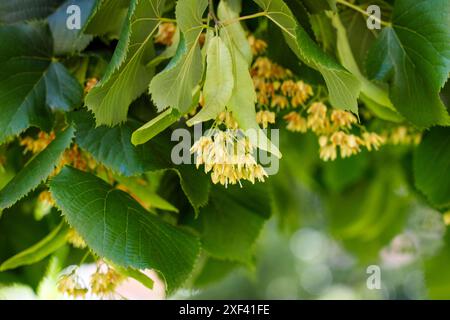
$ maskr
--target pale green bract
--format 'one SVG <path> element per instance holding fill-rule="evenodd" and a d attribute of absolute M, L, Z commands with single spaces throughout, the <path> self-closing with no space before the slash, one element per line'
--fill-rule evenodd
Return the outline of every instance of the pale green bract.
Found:
<path fill-rule="evenodd" d="M 149 90 L 153 101 L 159 112 L 169 107 L 177 109 L 182 113 L 186 113 L 192 105 L 195 89 L 201 79 L 203 71 L 203 65 L 200 48 L 198 44 L 198 40 L 203 30 L 202 16 L 208 4 L 207 0 L 179 0 L 176 9 L 176 13 L 178 26 L 183 34 L 183 38 L 175 56 L 164 70 L 155 76 L 150 83 Z"/>
<path fill-rule="evenodd" d="M 253 59 L 253 55 L 251 49 L 246 33 L 244 29 L 240 23 L 236 21 L 232 23 L 227 24 L 223 27 L 231 37 L 233 43 L 247 63 L 250 65 Z M 220 20 L 225 21 L 233 21 L 233 19 L 238 19 L 240 15 L 242 5 L 240 0 L 222 0 L 219 4 L 217 11 L 217 14 Z"/>
<path fill-rule="evenodd" d="M 203 90 L 205 105 L 197 115 L 188 121 L 188 125 L 194 125 L 194 124 L 214 119 L 224 110 L 232 94 L 234 86 L 233 65 L 231 54 L 224 41 L 218 36 L 216 36 L 210 40 L 208 49 L 207 50 L 207 66 L 205 84 Z"/>

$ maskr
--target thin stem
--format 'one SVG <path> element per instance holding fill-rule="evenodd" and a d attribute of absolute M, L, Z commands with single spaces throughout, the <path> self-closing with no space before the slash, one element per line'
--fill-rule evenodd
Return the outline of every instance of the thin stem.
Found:
<path fill-rule="evenodd" d="M 162 22 L 169 22 L 174 23 L 178 22 L 175 20 L 177 19 L 165 18 L 162 17 L 158 19 Z"/>
<path fill-rule="evenodd" d="M 87 251 L 80 261 L 78 265 L 80 266 L 84 263 L 91 253 L 89 249 Z"/>
<path fill-rule="evenodd" d="M 359 7 L 353 4 L 348 2 L 345 0 L 336 0 L 337 3 L 341 4 L 350 8 L 368 17 L 370 17 L 374 19 L 377 22 L 384 26 L 388 26 L 387 27 L 391 26 L 391 24 L 390 22 L 386 22 L 372 15 L 371 15 Z"/>
<path fill-rule="evenodd" d="M 219 20 L 216 15 L 214 9 L 214 5 L 213 0 L 209 0 L 209 14 L 213 19 L 217 27 L 218 23 L 219 25 Z"/>
<path fill-rule="evenodd" d="M 267 12 L 259 12 L 254 14 L 253 14 L 236 18 L 223 21 L 223 25 L 227 25 L 240 21 L 247 20 L 260 17 L 267 16 Z"/>

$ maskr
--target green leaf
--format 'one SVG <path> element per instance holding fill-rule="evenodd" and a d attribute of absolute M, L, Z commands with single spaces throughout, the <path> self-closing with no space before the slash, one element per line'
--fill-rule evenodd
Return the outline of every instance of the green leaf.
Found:
<path fill-rule="evenodd" d="M 357 98 L 360 92 L 360 83 L 357 78 L 349 72 L 332 58 L 322 51 L 318 45 L 311 39 L 307 33 L 297 22 L 288 6 L 281 0 L 254 0 L 266 13 L 268 18 L 273 21 L 276 25 L 282 29 L 285 38 L 292 51 L 305 63 L 309 66 L 319 71 L 323 76 L 328 88 L 330 97 L 330 102 L 334 108 L 349 110 L 357 114 L 358 110 Z"/>
<path fill-rule="evenodd" d="M 62 211 L 70 225 L 74 227 L 95 253 L 125 268 L 146 269 L 150 268 L 159 271 L 165 278 L 168 291 L 171 292 L 182 284 L 190 274 L 197 259 L 200 247 L 197 237 L 181 228 L 168 224 L 158 217 L 151 214 L 144 209 L 127 194 L 110 186 L 102 180 L 90 174 L 67 167 L 50 182 L 50 190 L 58 206 Z M 71 188 L 67 188 L 70 183 Z"/>
<path fill-rule="evenodd" d="M 200 48 L 198 44 L 198 40 L 203 30 L 202 16 L 208 4 L 207 0 L 178 0 L 176 8 L 176 12 L 177 22 L 183 36 L 181 40 L 176 54 L 164 70 L 154 77 L 150 83 L 149 90 L 153 100 L 159 111 L 171 107 L 176 109 L 183 113 L 187 112 L 190 108 L 192 104 L 195 88 L 201 80 L 203 69 L 203 65 Z"/>
<path fill-rule="evenodd" d="M 150 121 L 132 133 L 131 143 L 136 146 L 147 142 L 160 133 L 176 122 L 181 116 L 179 112 L 175 109 L 169 108 Z"/>
<path fill-rule="evenodd" d="M 23 0 L 19 1 L 15 0 L 2 0 L 0 4 L 0 23 L 10 24 L 20 22 L 41 19 L 48 17 L 55 9 L 59 7 L 64 0 Z"/>
<path fill-rule="evenodd" d="M 310 15 L 309 19 L 316 39 L 321 45 L 324 51 L 330 54 L 334 54 L 336 47 L 336 33 L 332 25 L 330 20 L 325 13 L 316 14 Z"/>
<path fill-rule="evenodd" d="M 197 217 L 200 209 L 200 208 L 205 206 L 208 202 L 210 190 L 210 179 L 208 175 L 204 174 L 198 172 L 194 165 L 187 164 L 174 167 L 174 171 L 176 172 L 180 179 L 180 184 L 184 193 L 185 193 L 188 199 L 195 211 Z"/>
<path fill-rule="evenodd" d="M 230 38 L 233 44 L 237 49 L 249 66 L 253 60 L 253 56 L 249 42 L 245 31 L 240 22 L 236 21 L 223 27 Z M 230 21 L 239 18 L 242 7 L 241 0 L 221 0 L 217 9 L 217 14 L 219 19 L 223 21 Z"/>
<path fill-rule="evenodd" d="M 153 71 L 145 66 L 154 56 L 153 37 L 157 31 L 160 23 L 159 19 L 163 10 L 165 1 L 153 0 L 133 0 L 130 6 L 129 13 L 113 57 L 107 70 L 100 83 L 90 91 L 86 98 L 86 104 L 90 110 L 94 111 L 97 125 L 107 125 L 112 126 L 126 121 L 129 105 L 144 92 L 153 75 Z"/>
<path fill-rule="evenodd" d="M 213 186 L 209 203 L 206 207 L 201 209 L 200 219 L 201 229 L 201 239 L 203 247 L 211 256 L 220 259 L 236 261 L 250 264 L 253 253 L 253 247 L 265 222 L 270 216 L 270 206 L 268 193 L 265 185 L 261 184 L 249 185 L 251 184 L 245 184 L 244 189 L 234 186 L 226 188 Z"/>
<path fill-rule="evenodd" d="M 44 76 L 44 80 L 46 88 L 46 104 L 53 110 L 69 111 L 72 109 L 81 105 L 83 90 L 79 83 L 68 71 L 62 64 L 55 62 L 51 63 Z"/>
<path fill-rule="evenodd" d="M 46 27 L 37 23 L 32 25 L 0 26 L 0 36 L 2 43 L 0 50 L 0 109 L 2 113 L 0 120 L 0 144 L 31 126 L 35 126 L 45 129 L 50 129 L 51 123 L 51 114 L 45 103 L 46 97 L 46 89 L 44 76 L 51 63 L 50 58 L 52 51 L 52 45 Z"/>
<path fill-rule="evenodd" d="M 0 50 L 0 109 L 2 113 L 0 120 L 0 143 L 20 133 L 31 126 L 36 126 L 48 131 L 51 127 L 52 116 L 49 108 L 67 110 L 80 104 L 82 95 L 82 89 L 75 79 L 70 75 L 65 67 L 59 63 L 51 61 L 52 47 L 52 42 L 47 28 L 40 24 L 32 24 L 28 25 L 0 26 L 0 36 L 2 43 Z"/>
<path fill-rule="evenodd" d="M 157 66 L 164 61 L 173 57 L 176 55 L 178 48 L 180 44 L 181 37 L 180 30 L 179 28 L 176 28 L 176 31 L 172 39 L 172 44 L 166 48 L 163 52 L 153 59 L 147 66 L 150 67 L 155 67 Z"/>
<path fill-rule="evenodd" d="M 133 146 L 131 140 L 132 133 L 138 128 L 139 124 L 130 121 L 112 128 L 105 126 L 96 127 L 95 122 L 92 117 L 88 112 L 75 112 L 71 116 L 77 130 L 76 139 L 76 143 L 82 148 L 90 153 L 95 159 L 115 172 L 125 176 L 132 176 L 141 174 L 147 171 L 159 170 L 168 168 L 170 164 L 170 145 L 165 145 L 162 139 L 158 140 L 154 139 L 145 145 Z"/>
<path fill-rule="evenodd" d="M 355 59 L 347 36 L 347 32 L 340 19 L 339 15 L 337 14 L 331 14 L 331 18 L 333 25 L 337 31 L 337 47 L 339 59 L 344 67 L 348 69 L 353 75 L 357 77 L 361 84 L 361 94 L 378 105 L 388 108 L 392 113 L 396 113 L 394 108 L 389 98 L 387 91 L 376 85 L 363 76 Z M 368 105 L 369 108 L 372 105 Z"/>
<path fill-rule="evenodd" d="M 175 165 L 171 160 L 172 143 L 167 135 L 154 138 L 146 144 L 135 146 L 131 145 L 131 136 L 133 131 L 137 129 L 138 124 L 130 121 L 114 128 L 109 128 L 105 126 L 95 128 L 95 123 L 91 115 L 87 112 L 77 112 L 70 115 L 77 129 L 76 141 L 82 148 L 90 153 L 99 162 L 103 164 L 115 172 L 125 176 L 132 176 L 139 175 L 147 171 L 174 170 L 180 178 L 180 184 L 188 199 L 196 211 L 207 202 L 209 193 L 209 180 L 207 175 L 199 174 L 193 165 Z"/>
<path fill-rule="evenodd" d="M 233 271 L 240 265 L 236 262 L 220 260 L 208 257 L 201 270 L 199 275 L 195 278 L 194 285 L 197 288 L 202 288 L 206 287 L 223 279 Z"/>
<path fill-rule="evenodd" d="M 69 228 L 65 223 L 61 223 L 60 225 L 53 230 L 50 234 L 40 241 L 34 245 L 27 249 L 12 257 L 0 265 L 0 272 L 2 272 L 20 267 L 22 266 L 29 265 L 36 263 L 42 260 L 60 248 L 65 244 Z"/>
<path fill-rule="evenodd" d="M 174 212 L 179 212 L 179 210 L 166 200 L 160 196 L 150 188 L 149 184 L 144 181 L 138 181 L 138 179 L 142 179 L 140 177 L 136 178 L 125 177 L 116 175 L 114 177 L 117 182 L 126 187 L 134 196 L 138 197 L 141 201 L 149 205 L 144 207 L 149 210 L 154 208 Z"/>
<path fill-rule="evenodd" d="M 216 36 L 210 40 L 207 52 L 207 65 L 205 83 L 203 91 L 205 102 L 205 106 L 193 118 L 188 121 L 188 125 L 194 125 L 194 124 L 214 119 L 224 110 L 232 94 L 234 86 L 233 67 L 233 62 L 230 52 L 225 43 L 219 36 Z"/>
<path fill-rule="evenodd" d="M 62 55 L 81 51 L 85 49 L 93 38 L 92 36 L 83 34 L 82 30 L 93 9 L 95 2 L 91 0 L 79 0 L 75 3 L 80 9 L 81 29 L 76 29 L 70 30 L 67 26 L 67 20 L 69 16 L 67 12 L 68 7 L 74 4 L 73 0 L 69 0 L 63 3 L 48 19 L 48 21 L 54 40 L 54 54 L 58 55 Z"/>
<path fill-rule="evenodd" d="M 437 127 L 426 133 L 419 147 L 415 150 L 414 157 L 414 170 L 415 184 L 418 189 L 425 194 L 431 203 L 438 208 L 445 208 L 450 207 L 450 128 Z"/>
<path fill-rule="evenodd" d="M 322 12 L 326 10 L 336 10 L 336 0 L 301 0 L 304 4 L 305 6 L 311 13 L 316 14 Z"/>
<path fill-rule="evenodd" d="M 406 118 L 417 126 L 423 128 L 435 125 L 450 125 L 450 117 L 439 96 L 439 92 L 447 80 L 450 70 L 450 30 L 449 26 L 450 12 L 450 3 L 446 0 L 429 1 L 425 0 L 400 0 L 395 2 L 392 20 L 392 26 L 384 29 L 371 50 L 367 59 L 368 76 L 376 79 L 389 81 L 390 87 L 390 97 L 397 110 Z"/>
<path fill-rule="evenodd" d="M 378 35 L 378 30 L 371 30 L 367 28 L 367 17 L 363 15 L 359 12 L 352 10 L 346 10 L 338 13 L 344 25 L 347 32 L 347 37 L 354 57 L 362 73 L 366 76 L 365 69 L 365 63 L 367 55 L 371 47 L 375 41 Z"/>
<path fill-rule="evenodd" d="M 118 38 L 123 24 L 126 18 L 130 0 L 99 0 L 84 28 L 84 33 L 95 35 L 108 35 L 113 38 Z"/>
<path fill-rule="evenodd" d="M 70 127 L 63 132 L 45 149 L 35 157 L 0 191 L 0 209 L 9 208 L 35 188 L 50 175 L 58 164 L 63 153 L 71 144 L 74 134 L 74 129 Z"/>

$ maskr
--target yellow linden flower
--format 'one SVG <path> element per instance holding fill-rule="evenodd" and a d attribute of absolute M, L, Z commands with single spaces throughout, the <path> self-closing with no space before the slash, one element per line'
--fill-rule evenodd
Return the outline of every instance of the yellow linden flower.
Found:
<path fill-rule="evenodd" d="M 290 113 L 284 116 L 284 118 L 287 122 L 287 130 L 294 132 L 300 132 L 304 133 L 306 132 L 308 128 L 306 119 L 302 117 L 296 112 L 290 112 Z"/>
<path fill-rule="evenodd" d="M 25 152 L 30 152 L 34 154 L 38 153 L 45 149 L 56 137 L 55 133 L 53 131 L 49 134 L 46 133 L 42 131 L 38 134 L 37 140 L 31 137 L 27 137 L 20 139 L 20 145 L 25 147 Z"/>
<path fill-rule="evenodd" d="M 226 125 L 227 128 L 232 129 L 238 129 L 239 126 L 237 120 L 233 117 L 231 112 L 225 111 L 223 112 L 221 112 L 217 118 L 217 121 Z"/>
<path fill-rule="evenodd" d="M 334 161 L 337 157 L 337 153 L 336 146 L 333 144 L 328 144 L 329 140 L 327 136 L 320 136 L 319 138 L 320 152 L 320 158 L 325 161 L 330 161 L 328 160 Z"/>
<path fill-rule="evenodd" d="M 350 129 L 352 126 L 352 124 L 357 123 L 357 118 L 351 113 L 346 111 L 338 110 L 333 110 L 331 114 L 331 121 L 338 127 L 346 127 Z"/>
<path fill-rule="evenodd" d="M 77 268 L 74 268 L 73 271 L 68 274 L 63 275 L 59 277 L 57 287 L 58 291 L 71 297 L 76 298 L 84 298 L 88 292 L 88 289 L 85 285 L 82 280 L 77 274 Z"/>
<path fill-rule="evenodd" d="M 385 139 L 382 138 L 382 137 L 375 133 L 371 133 L 365 132 L 362 136 L 364 143 L 365 147 L 369 150 L 367 151 L 372 151 L 372 148 L 376 150 L 378 150 L 381 145 L 385 143 Z"/>
<path fill-rule="evenodd" d="M 408 144 L 411 142 L 411 138 L 408 134 L 408 130 L 407 127 L 401 126 L 399 127 L 398 127 L 392 132 L 391 137 L 391 141 L 394 145 L 403 144 Z"/>
<path fill-rule="evenodd" d="M 271 60 L 266 57 L 258 57 L 252 67 L 252 75 L 267 79 L 283 79 L 292 76 L 292 71 L 285 69 L 277 64 L 272 62 Z"/>
<path fill-rule="evenodd" d="M 308 109 L 308 114 L 322 118 L 324 118 L 326 117 L 327 109 L 326 105 L 321 102 L 314 102 Z"/>
<path fill-rule="evenodd" d="M 264 53 L 267 47 L 267 43 L 264 41 L 260 39 L 258 39 L 252 35 L 251 34 L 248 38 L 248 42 L 249 42 L 251 49 L 252 52 L 254 56 Z"/>
<path fill-rule="evenodd" d="M 320 158 L 324 161 L 332 161 L 336 160 L 337 156 L 337 152 L 336 147 L 330 144 L 320 148 Z"/>
<path fill-rule="evenodd" d="M 291 103 L 294 108 L 299 106 L 305 103 L 313 94 L 313 90 L 311 86 L 307 84 L 302 81 L 298 81 L 295 85 L 292 96 Z"/>
<path fill-rule="evenodd" d="M 158 43 L 163 45 L 168 46 L 172 45 L 173 41 L 173 38 L 176 32 L 176 28 L 175 24 L 171 23 L 163 23 L 159 25 L 159 29 L 157 34 L 155 37 L 155 43 Z"/>
<path fill-rule="evenodd" d="M 286 80 L 282 83 L 281 88 L 282 94 L 289 97 L 293 96 L 296 88 L 296 83 L 292 80 Z"/>
<path fill-rule="evenodd" d="M 97 266 L 97 270 L 91 277 L 90 282 L 90 286 L 92 293 L 98 296 L 102 297 L 106 297 L 115 293 L 117 286 L 121 283 L 124 278 L 121 274 L 117 273 L 113 268 L 102 262 L 99 262 Z"/>
<path fill-rule="evenodd" d="M 258 124 L 261 124 L 264 129 L 268 127 L 268 124 L 274 124 L 275 122 L 275 114 L 274 112 L 266 111 L 258 111 L 256 115 L 256 120 Z"/>
<path fill-rule="evenodd" d="M 196 155 L 195 159 L 197 167 L 204 164 L 205 173 L 211 172 L 211 179 L 214 184 L 220 183 L 225 186 L 239 183 L 241 186 L 241 180 L 247 180 L 253 183 L 256 181 L 264 182 L 264 178 L 268 176 L 264 169 L 258 164 L 253 156 L 253 147 L 248 138 L 239 136 L 233 130 L 221 131 L 215 130 L 211 136 L 203 136 L 195 143 L 191 149 L 191 153 Z"/>
<path fill-rule="evenodd" d="M 87 94 L 96 86 L 99 81 L 97 78 L 91 78 L 86 81 L 86 83 L 84 89 L 85 94 Z"/>
<path fill-rule="evenodd" d="M 338 146 L 342 145 L 345 143 L 347 136 L 345 132 L 341 131 L 336 131 L 338 132 L 333 133 L 331 137 L 331 141 L 333 145 Z"/>
<path fill-rule="evenodd" d="M 38 199 L 39 201 L 47 204 L 51 206 L 54 206 L 55 204 L 55 202 L 53 198 L 52 197 L 51 193 L 48 191 L 44 191 L 39 194 Z"/>
<path fill-rule="evenodd" d="M 84 240 L 75 230 L 71 228 L 67 236 L 67 240 L 72 246 L 76 248 L 83 249 L 87 247 L 87 246 Z"/>
<path fill-rule="evenodd" d="M 343 143 L 340 144 L 340 150 L 342 159 L 343 158 L 349 157 L 360 152 L 361 151 L 360 147 L 360 143 L 362 143 L 362 140 L 354 135 L 347 135 L 346 138 Z"/>
<path fill-rule="evenodd" d="M 276 108 L 274 107 L 279 107 L 280 109 L 284 109 L 288 106 L 289 102 L 287 98 L 285 96 L 279 95 L 275 95 L 272 99 L 271 103 L 271 107 Z"/>
<path fill-rule="evenodd" d="M 307 121 L 307 126 L 314 132 L 319 133 L 325 130 L 329 125 L 327 115 L 327 108 L 323 103 L 319 102 L 315 102 L 309 107 L 307 111 L 309 115 Z"/>

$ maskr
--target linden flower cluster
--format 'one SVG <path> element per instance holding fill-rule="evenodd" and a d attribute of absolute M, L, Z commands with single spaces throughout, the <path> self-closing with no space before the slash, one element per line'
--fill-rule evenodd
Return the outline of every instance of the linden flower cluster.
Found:
<path fill-rule="evenodd" d="M 291 71 L 280 66 L 266 57 L 257 57 L 251 69 L 251 73 L 257 95 L 258 108 L 261 110 L 257 113 L 257 121 L 263 128 L 267 128 L 269 124 L 274 124 L 276 121 L 276 113 L 284 110 L 290 108 L 294 109 L 304 105 L 314 94 L 313 90 L 311 86 L 302 81 L 296 81 Z M 260 40 L 255 40 L 250 37 L 249 40 L 252 46 L 253 53 L 261 54 L 259 47 L 267 48 L 267 44 Z M 291 119 L 295 122 L 297 119 Z M 297 126 L 302 124 L 297 123 Z"/>
<path fill-rule="evenodd" d="M 88 286 L 78 274 L 78 267 L 73 267 L 71 271 L 59 277 L 57 287 L 60 292 L 72 298 L 85 298 L 88 293 L 90 293 L 101 298 L 113 297 L 119 284 L 124 280 L 123 276 L 117 272 L 110 266 L 100 260 L 97 264 L 96 272 L 92 274 Z"/>
<path fill-rule="evenodd" d="M 90 283 L 91 292 L 95 295 L 101 297 L 105 297 L 112 296 L 115 294 L 117 287 L 125 278 L 108 265 L 102 261 L 97 262 L 97 269 L 95 273 L 91 276 Z"/>
<path fill-rule="evenodd" d="M 288 107 L 296 108 L 304 104 L 314 93 L 312 87 L 302 81 L 297 81 L 293 80 L 293 75 L 291 71 L 280 66 L 266 57 L 258 57 L 251 68 L 251 73 L 257 95 L 257 100 L 259 105 L 281 110 L 285 109 Z"/>
<path fill-rule="evenodd" d="M 350 112 L 339 110 L 331 110 L 331 113 L 323 102 L 314 102 L 306 111 L 307 116 L 303 117 L 299 112 L 291 112 L 284 117 L 287 122 L 287 129 L 294 132 L 300 132 L 304 133 L 310 130 L 319 136 L 320 156 L 324 161 L 335 160 L 338 155 L 338 149 L 339 147 L 341 157 L 346 158 L 361 152 L 362 148 L 366 148 L 368 151 L 377 150 L 387 142 L 385 138 L 373 132 L 364 132 L 359 136 L 349 132 L 358 121 L 356 117 Z"/>
<path fill-rule="evenodd" d="M 89 290 L 81 277 L 77 273 L 79 267 L 74 267 L 69 273 L 61 275 L 58 280 L 57 288 L 59 292 L 60 292 L 74 298 L 85 298 L 85 297 Z"/>
<path fill-rule="evenodd" d="M 414 131 L 414 130 L 405 126 L 399 126 L 395 128 L 389 133 L 390 134 L 386 133 L 384 134 L 388 144 L 389 143 L 395 145 L 419 145 L 421 141 L 422 137 L 422 133 Z"/>
<path fill-rule="evenodd" d="M 238 184 L 242 186 L 241 180 L 246 180 L 255 183 L 255 181 L 264 182 L 267 174 L 262 166 L 258 164 L 253 156 L 253 147 L 247 137 L 243 137 L 238 135 L 235 130 L 229 130 L 223 131 L 214 129 L 212 134 L 200 138 L 191 148 L 191 153 L 197 155 L 195 159 L 197 168 L 204 164 L 205 173 L 211 172 L 211 179 L 214 184 L 220 183 L 225 186 Z"/>

